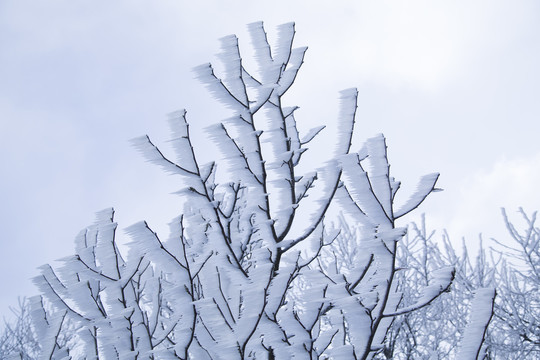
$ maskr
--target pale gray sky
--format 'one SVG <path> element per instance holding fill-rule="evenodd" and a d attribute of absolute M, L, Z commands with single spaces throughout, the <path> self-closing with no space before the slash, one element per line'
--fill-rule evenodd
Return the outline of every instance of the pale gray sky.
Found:
<path fill-rule="evenodd" d="M 238 34 L 249 64 L 249 43 L 245 24 L 263 19 L 271 38 L 280 23 L 296 21 L 296 45 L 309 47 L 304 67 L 287 101 L 302 107 L 297 116 L 305 128 L 332 123 L 336 118 L 339 90 L 357 86 L 360 94 L 356 143 L 379 132 L 386 134 L 394 176 L 403 180 L 405 193 L 421 174 L 441 171 L 440 185 L 446 191 L 433 195 L 421 209 L 435 227 L 446 227 L 455 238 L 465 235 L 474 243 L 478 231 L 490 236 L 504 237 L 498 208 L 506 206 L 511 214 L 520 204 L 530 211 L 539 208 L 540 156 L 538 137 L 540 130 L 540 4 L 536 1 L 326 1 L 204 1 L 4 0 L 0 2 L 0 150 L 0 226 L 0 315 L 7 314 L 8 305 L 16 305 L 17 295 L 32 295 L 35 291 L 29 279 L 37 274 L 36 267 L 72 253 L 74 235 L 94 220 L 94 212 L 113 205 L 121 228 L 146 218 L 160 233 L 180 210 L 177 199 L 170 193 L 176 190 L 175 180 L 147 163 L 129 146 L 128 139 L 147 133 L 162 144 L 168 137 L 165 114 L 186 107 L 200 150 L 208 147 L 197 129 L 228 116 L 193 77 L 192 67 L 213 60 L 219 48 L 218 38 L 231 33 Z M 327 145 L 320 141 L 312 147 Z"/>

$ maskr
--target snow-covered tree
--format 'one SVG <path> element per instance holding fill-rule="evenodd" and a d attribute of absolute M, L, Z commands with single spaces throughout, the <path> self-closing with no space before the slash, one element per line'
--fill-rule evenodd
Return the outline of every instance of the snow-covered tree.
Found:
<path fill-rule="evenodd" d="M 536 222 L 536 212 L 529 215 L 520 207 L 519 212 L 523 221 L 522 230 L 508 218 L 506 211 L 502 208 L 502 213 L 511 241 L 496 241 L 502 250 L 500 263 L 497 269 L 498 294 L 493 323 L 494 330 L 498 335 L 490 345 L 495 353 L 507 359 L 531 359 L 540 357 L 540 230 Z"/>
<path fill-rule="evenodd" d="M 234 115 L 207 129 L 221 150 L 225 162 L 201 163 L 190 135 L 186 110 L 171 114 L 169 120 L 173 136 L 174 157 L 167 156 L 146 136 L 133 140 L 135 145 L 149 161 L 178 176 L 184 212 L 172 222 L 170 239 L 162 239 L 144 222 L 129 226 L 128 232 L 132 240 L 127 254 L 122 254 L 117 244 L 113 209 L 101 211 L 94 225 L 80 233 L 76 240 L 76 255 L 64 259 L 59 269 L 46 265 L 35 281 L 43 295 L 33 299 L 36 331 L 42 341 L 42 358 L 59 359 L 68 356 L 107 359 L 153 358 L 158 359 L 320 359 L 371 359 L 383 351 L 386 337 L 394 318 L 427 307 L 451 286 L 454 268 L 430 269 L 429 280 L 412 303 L 403 304 L 403 291 L 396 280 L 397 243 L 404 237 L 407 229 L 396 227 L 396 220 L 413 210 L 435 189 L 438 173 L 422 177 L 414 193 L 398 207 L 394 204 L 400 185 L 390 174 L 385 137 L 381 135 L 371 138 L 356 152 L 351 151 L 357 103 L 357 90 L 342 91 L 337 140 L 332 159 L 318 168 L 305 172 L 304 157 L 308 145 L 324 128 L 317 126 L 303 135 L 297 126 L 295 106 L 286 106 L 284 100 L 302 65 L 307 48 L 293 48 L 294 23 L 280 26 L 275 46 L 271 46 L 261 22 L 249 25 L 257 68 L 250 72 L 244 67 L 237 37 L 229 36 L 221 39 L 222 76 L 209 64 L 195 68 L 198 76 L 216 98 L 230 109 Z M 330 247 L 340 232 L 325 226 L 325 218 L 337 210 L 343 211 L 350 220 L 360 225 L 359 236 L 342 255 Z M 67 341 L 60 341 L 65 328 L 74 336 Z M 480 345 L 484 336 L 473 331 L 473 337 Z"/>
<path fill-rule="evenodd" d="M 36 358 L 39 354 L 40 348 L 38 340 L 33 330 L 30 306 L 26 299 L 19 299 L 18 308 L 12 310 L 16 320 L 12 323 L 6 322 L 2 333 L 0 336 L 0 359 L 9 359 L 32 360 Z"/>

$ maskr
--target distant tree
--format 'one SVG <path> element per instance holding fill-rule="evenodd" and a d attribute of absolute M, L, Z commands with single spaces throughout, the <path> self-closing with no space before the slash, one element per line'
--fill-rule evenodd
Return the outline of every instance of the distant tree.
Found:
<path fill-rule="evenodd" d="M 39 342 L 33 330 L 32 321 L 29 303 L 26 299 L 19 299 L 18 309 L 12 309 L 15 319 L 13 323 L 6 322 L 4 326 L 3 332 L 0 336 L 0 359 L 12 359 L 31 360 L 36 359 L 39 354 L 40 350 Z"/>
<path fill-rule="evenodd" d="M 536 223 L 536 212 L 529 215 L 520 207 L 519 212 L 523 218 L 521 228 L 509 219 L 506 210 L 502 209 L 503 220 L 511 240 L 501 241 L 494 239 L 494 247 L 489 251 L 484 248 L 481 241 L 477 257 L 471 258 L 464 240 L 462 253 L 458 254 L 452 245 L 446 232 L 438 244 L 433 238 L 434 232 L 427 233 L 424 221 L 420 225 L 412 224 L 410 233 L 400 244 L 398 255 L 398 264 L 403 271 L 398 272 L 398 289 L 403 289 L 403 303 L 413 302 L 417 293 L 416 287 L 428 284 L 434 268 L 453 266 L 456 271 L 451 291 L 433 302 L 431 306 L 397 318 L 387 335 L 386 351 L 393 359 L 462 359 L 465 353 L 476 353 L 478 359 L 537 359 L 540 355 L 540 231 Z M 483 345 L 478 347 L 478 336 L 483 333 Z M 496 298 L 492 290 L 496 288 Z"/>
<path fill-rule="evenodd" d="M 408 304 L 402 303 L 404 289 L 409 284 L 397 282 L 397 245 L 407 231 L 394 225 L 396 220 L 416 208 L 435 189 L 438 173 L 422 177 L 415 192 L 399 208 L 393 204 L 401 184 L 390 175 L 386 143 L 382 135 L 371 138 L 356 152 L 351 152 L 357 102 L 357 90 L 342 91 L 337 140 L 332 160 L 313 171 L 301 172 L 299 166 L 309 143 L 322 131 L 322 126 L 300 135 L 295 116 L 297 108 L 284 106 L 284 96 L 295 81 L 307 48 L 293 48 L 294 24 L 281 25 L 275 47 L 271 46 L 261 22 L 249 25 L 258 69 L 250 73 L 244 66 L 236 36 L 222 38 L 223 77 L 219 78 L 211 64 L 196 68 L 197 75 L 217 99 L 231 109 L 234 116 L 208 129 L 226 159 L 217 174 L 217 161 L 201 165 L 192 143 L 185 111 L 176 112 L 169 117 L 175 159 L 167 157 L 145 136 L 133 141 L 148 160 L 179 176 L 182 188 L 179 193 L 184 204 L 184 212 L 171 223 L 171 237 L 163 241 L 144 221 L 127 228 L 132 240 L 127 255 L 119 250 L 113 209 L 100 212 L 95 224 L 80 233 L 76 240 L 76 253 L 55 269 L 46 264 L 35 281 L 43 295 L 32 300 L 36 331 L 41 340 L 42 358 L 159 359 L 304 359 L 371 359 L 382 353 L 393 319 L 425 308 L 450 287 L 454 274 L 454 268 L 429 269 L 429 282 L 415 288 L 422 293 Z M 354 223 L 360 224 L 359 237 L 340 253 L 331 245 L 339 235 L 339 230 L 329 230 L 324 221 L 331 208 L 343 210 Z M 481 344 L 484 333 L 477 331 L 470 336 Z"/>
<path fill-rule="evenodd" d="M 497 268 L 498 295 L 493 325 L 498 335 L 490 345 L 495 353 L 507 359 L 531 359 L 540 357 L 540 229 L 536 223 L 537 212 L 528 215 L 521 207 L 519 211 L 525 224 L 521 231 L 508 217 L 506 211 L 502 208 L 502 214 L 513 246 L 507 241 L 496 241 L 502 250 L 500 264 Z"/>

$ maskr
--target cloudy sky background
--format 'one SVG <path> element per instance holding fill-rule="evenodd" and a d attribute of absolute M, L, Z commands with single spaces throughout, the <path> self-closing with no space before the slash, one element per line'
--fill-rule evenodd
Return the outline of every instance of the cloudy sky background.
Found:
<path fill-rule="evenodd" d="M 30 278 L 37 275 L 36 267 L 72 253 L 74 236 L 93 221 L 95 211 L 114 206 L 121 229 L 145 218 L 159 233 L 166 233 L 166 223 L 181 211 L 177 197 L 169 194 L 179 188 L 175 179 L 146 163 L 129 144 L 129 139 L 146 134 L 162 145 L 169 138 L 165 114 L 186 107 L 195 137 L 195 146 L 209 158 L 214 154 L 200 129 L 229 115 L 215 102 L 190 72 L 194 66 L 214 60 L 221 36 L 237 33 L 249 64 L 249 39 L 245 24 L 263 19 L 271 39 L 278 24 L 296 21 L 296 46 L 309 46 L 305 64 L 286 102 L 302 107 L 296 117 L 305 129 L 324 124 L 331 127 L 337 114 L 339 90 L 352 87 L 359 88 L 358 124 L 355 145 L 380 132 L 386 134 L 393 175 L 404 181 L 403 193 L 412 190 L 419 175 L 435 171 L 441 172 L 440 185 L 446 191 L 434 194 L 421 208 L 433 228 L 446 228 L 457 241 L 463 235 L 473 247 L 481 231 L 485 238 L 507 239 L 499 210 L 504 205 L 515 219 L 518 205 L 530 211 L 540 208 L 540 147 L 538 143 L 540 131 L 540 4 L 536 1 L 333 1 L 198 1 L 1 0 L 0 5 L 0 135 L 0 316 L 9 316 L 8 306 L 17 304 L 17 296 L 35 294 Z M 329 135 L 312 144 L 312 148 L 329 146 L 333 136 Z"/>

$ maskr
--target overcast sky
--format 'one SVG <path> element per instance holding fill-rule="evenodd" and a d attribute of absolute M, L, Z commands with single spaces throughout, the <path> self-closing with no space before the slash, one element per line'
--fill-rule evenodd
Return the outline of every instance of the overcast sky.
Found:
<path fill-rule="evenodd" d="M 37 275 L 36 267 L 72 253 L 75 234 L 93 222 L 96 211 L 113 206 L 122 229 L 144 218 L 162 234 L 167 224 L 180 210 L 173 192 L 179 188 L 175 179 L 146 163 L 129 144 L 129 139 L 148 133 L 158 144 L 169 139 L 165 114 L 186 107 L 199 151 L 210 149 L 200 129 L 229 115 L 194 78 L 192 67 L 214 60 L 221 36 L 237 33 L 248 65 L 250 54 L 246 24 L 263 19 L 271 39 L 278 24 L 296 21 L 296 45 L 309 47 L 304 67 L 286 102 L 302 107 L 296 115 L 303 128 L 335 124 L 340 89 L 357 87 L 359 91 L 358 127 L 354 146 L 379 132 L 386 134 L 393 175 L 404 181 L 404 192 L 413 189 L 418 176 L 435 171 L 441 172 L 440 185 L 446 191 L 434 194 L 416 213 L 424 212 L 434 228 L 446 228 L 455 239 L 465 236 L 472 245 L 480 234 L 505 239 L 499 208 L 504 205 L 512 216 L 519 205 L 530 211 L 540 208 L 540 145 L 540 3 L 536 1 L 265 1 L 196 1 L 0 0 L 0 8 L 0 246 L 0 315 L 8 315 L 8 306 L 17 304 L 17 296 L 35 294 L 30 278 Z M 331 135 L 311 145 L 324 149 Z"/>

